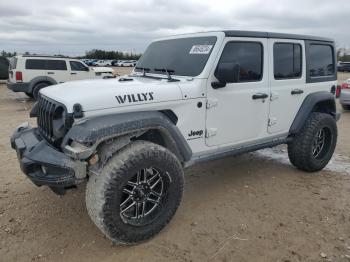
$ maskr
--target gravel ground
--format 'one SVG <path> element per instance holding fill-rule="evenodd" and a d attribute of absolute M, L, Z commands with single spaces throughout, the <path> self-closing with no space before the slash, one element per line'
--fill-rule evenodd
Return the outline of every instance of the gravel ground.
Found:
<path fill-rule="evenodd" d="M 350 261 L 350 205 L 349 201 L 350 185 L 350 113 L 345 112 L 339 122 L 339 138 L 335 156 L 332 161 L 324 171 L 313 174 L 304 173 L 293 168 L 288 161 L 285 146 L 267 149 L 237 157 L 231 157 L 195 166 L 185 171 L 186 181 L 184 199 L 175 217 L 167 227 L 153 239 L 141 245 L 128 247 L 113 246 L 98 230 L 89 219 L 84 202 L 84 185 L 60 198 L 45 187 L 37 188 L 22 174 L 19 168 L 15 152 L 10 148 L 9 138 L 16 126 L 25 121 L 35 124 L 28 116 L 32 103 L 24 94 L 12 93 L 4 85 L 0 85 L 0 188 L 0 261 L 285 261 Z M 341 74 L 339 78 L 343 79 L 349 75 Z"/>

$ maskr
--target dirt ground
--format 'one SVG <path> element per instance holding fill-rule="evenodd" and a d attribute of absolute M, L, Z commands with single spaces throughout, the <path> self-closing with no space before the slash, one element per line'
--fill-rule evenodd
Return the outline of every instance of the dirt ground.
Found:
<path fill-rule="evenodd" d="M 69 192 L 63 197 L 59 197 L 45 187 L 37 188 L 21 173 L 15 153 L 10 147 L 9 138 L 16 126 L 25 121 L 35 124 L 28 116 L 32 103 L 24 94 L 14 93 L 8 90 L 4 84 L 0 87 L 0 261 L 250 261 L 350 261 L 350 113 L 344 113 L 339 123 L 339 140 L 334 158 L 325 171 L 309 174 L 297 170 L 288 163 L 285 147 L 264 150 L 236 157 L 231 157 L 195 166 L 185 171 L 186 181 L 184 198 L 174 218 L 162 232 L 151 240 L 138 246 L 122 247 L 112 245 L 110 241 L 104 237 L 89 219 L 84 202 L 84 186 Z M 343 74 L 339 78 L 350 77 Z"/>

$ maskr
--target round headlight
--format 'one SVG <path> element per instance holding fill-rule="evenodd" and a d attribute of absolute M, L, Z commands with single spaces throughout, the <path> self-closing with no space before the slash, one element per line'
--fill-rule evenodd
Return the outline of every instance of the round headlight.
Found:
<path fill-rule="evenodd" d="M 54 111 L 53 115 L 53 119 L 52 123 L 53 127 L 53 133 L 56 139 L 57 138 L 62 138 L 65 134 L 66 129 L 65 124 L 65 117 L 66 113 L 64 108 L 62 106 L 58 106 Z"/>

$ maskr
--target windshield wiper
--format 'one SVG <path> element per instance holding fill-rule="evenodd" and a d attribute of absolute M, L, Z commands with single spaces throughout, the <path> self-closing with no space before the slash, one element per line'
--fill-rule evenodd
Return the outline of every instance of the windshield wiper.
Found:
<path fill-rule="evenodd" d="M 155 68 L 154 71 L 159 72 L 163 72 L 167 74 L 167 77 L 168 81 L 172 82 L 175 81 L 180 81 L 180 80 L 172 78 L 171 75 L 172 74 L 176 73 L 175 72 L 175 70 L 171 69 L 164 68 L 162 69 Z"/>
<path fill-rule="evenodd" d="M 142 67 L 135 67 L 136 70 L 142 70 L 143 76 L 146 76 L 146 71 L 147 73 L 152 70 L 150 68 Z"/>

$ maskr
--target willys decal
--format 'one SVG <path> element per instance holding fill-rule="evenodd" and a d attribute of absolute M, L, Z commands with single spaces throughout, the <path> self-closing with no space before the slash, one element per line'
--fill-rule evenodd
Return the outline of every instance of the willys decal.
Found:
<path fill-rule="evenodd" d="M 131 94 L 119 95 L 115 96 L 119 104 L 123 104 L 126 102 L 130 103 L 134 103 L 141 102 L 150 101 L 154 100 L 153 92 L 149 92 L 145 93 L 141 93 Z"/>

